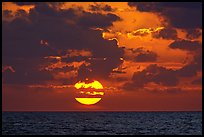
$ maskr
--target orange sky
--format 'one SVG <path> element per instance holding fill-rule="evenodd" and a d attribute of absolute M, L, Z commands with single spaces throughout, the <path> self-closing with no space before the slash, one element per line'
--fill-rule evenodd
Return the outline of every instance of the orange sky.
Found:
<path fill-rule="evenodd" d="M 179 6 L 176 3 L 166 4 L 149 3 L 151 8 L 146 8 L 147 3 L 107 2 L 69 2 L 60 4 L 54 3 L 21 3 L 4 2 L 2 5 L 3 40 L 2 87 L 2 105 L 3 111 L 202 111 L 202 87 L 201 83 L 202 79 L 202 29 L 199 25 L 201 16 L 200 2 L 191 4 L 199 8 L 191 8 L 186 2 Z M 80 104 L 74 99 L 78 90 L 73 87 L 76 82 L 85 80 L 85 78 L 91 80 L 98 80 L 103 86 L 103 93 L 102 100 L 92 106 L 88 106 Z M 186 20 L 185 14 L 189 14 L 189 22 L 183 22 L 179 20 Z M 176 11 L 181 11 L 173 19 L 172 14 Z M 186 9 L 190 13 L 185 13 Z M 193 16 L 195 12 L 197 17 Z"/>

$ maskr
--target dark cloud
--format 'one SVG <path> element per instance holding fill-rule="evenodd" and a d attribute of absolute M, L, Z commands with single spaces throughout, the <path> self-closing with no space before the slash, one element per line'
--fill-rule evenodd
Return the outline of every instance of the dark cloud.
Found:
<path fill-rule="evenodd" d="M 22 17 L 27 15 L 26 11 L 21 9 L 20 9 L 16 11 L 15 16 L 19 16 Z"/>
<path fill-rule="evenodd" d="M 80 56 L 76 56 L 72 57 L 64 57 L 60 60 L 63 62 L 65 62 L 69 63 L 74 61 L 77 62 L 84 61 L 88 61 L 88 57 Z"/>
<path fill-rule="evenodd" d="M 79 79 L 94 78 L 92 79 L 97 78 L 108 78 L 108 77 L 112 71 L 114 69 L 121 65 L 123 61 L 120 60 L 120 58 L 124 53 L 122 49 L 117 50 L 119 51 L 115 50 L 119 53 L 116 53 L 116 57 L 112 58 L 109 54 L 106 60 L 92 60 L 90 61 L 90 65 L 88 66 L 84 65 L 80 66 L 80 67 L 78 71 L 78 75 L 79 73 L 78 77 Z"/>
<path fill-rule="evenodd" d="M 110 5 L 104 4 L 99 4 L 95 3 L 94 5 L 89 5 L 89 9 L 92 11 L 106 11 L 111 12 L 109 11 L 114 11 L 114 10 Z"/>
<path fill-rule="evenodd" d="M 169 48 L 175 49 L 179 49 L 189 51 L 193 51 L 198 49 L 201 45 L 198 41 L 194 41 L 184 40 L 175 40 L 174 42 L 169 45 Z"/>
<path fill-rule="evenodd" d="M 164 67 L 159 66 L 152 64 L 154 65 L 150 65 L 142 72 L 145 73 L 146 78 L 148 82 L 154 82 L 161 85 L 168 86 L 174 86 L 178 84 L 178 82 L 179 82 L 177 77 L 176 76 L 175 71 L 171 69 L 167 69 Z M 133 76 L 133 82 L 134 80 L 134 74 Z"/>
<path fill-rule="evenodd" d="M 163 15 L 167 17 L 167 21 L 168 19 L 170 23 L 173 27 L 184 29 L 191 28 L 202 28 L 202 10 L 201 3 L 192 3 L 192 7 L 194 5 L 198 7 L 199 8 L 189 8 L 190 6 L 189 4 L 189 7 L 178 7 L 175 9 L 165 11 Z M 184 3 L 183 5 L 185 5 Z"/>
<path fill-rule="evenodd" d="M 165 28 L 159 31 L 153 32 L 152 34 L 153 38 L 157 38 L 168 39 L 177 39 L 177 31 L 175 29 L 169 28 Z"/>
<path fill-rule="evenodd" d="M 9 17 L 13 17 L 12 12 L 11 10 L 3 10 L 2 13 L 3 11 L 3 16 L 9 18 Z"/>
<path fill-rule="evenodd" d="M 182 69 L 177 70 L 177 75 L 180 77 L 192 77 L 197 75 L 197 72 L 202 71 L 202 48 L 201 46 L 196 50 L 192 50 L 194 51 L 190 53 L 193 54 L 193 60 L 189 63 L 181 68 Z"/>
<path fill-rule="evenodd" d="M 179 81 L 174 70 L 163 68 L 165 67 L 158 66 L 155 64 L 151 65 L 150 65 L 145 69 L 143 71 L 135 72 L 132 77 L 132 81 L 130 82 L 125 83 L 121 88 L 127 90 L 136 90 L 142 88 L 144 88 L 145 85 L 151 82 L 153 82 L 159 85 L 171 87 L 172 86 L 176 86 L 179 82 Z"/>
<path fill-rule="evenodd" d="M 19 6 L 30 5 L 35 5 L 41 3 L 39 2 L 14 2 L 15 4 Z"/>
<path fill-rule="evenodd" d="M 131 90 L 135 90 L 146 87 L 145 86 L 145 85 L 151 82 L 158 84 L 158 85 L 167 86 L 168 88 L 174 86 L 173 87 L 178 85 L 180 81 L 179 82 L 179 78 L 186 77 L 191 78 L 197 76 L 198 72 L 202 71 L 202 47 L 200 47 L 196 50 L 192 50 L 194 51 L 190 53 L 193 54 L 193 60 L 189 63 L 181 68 L 177 70 L 168 69 L 164 67 L 156 65 L 156 64 L 149 65 L 147 68 L 141 71 L 137 72 L 134 73 L 131 81 L 126 83 L 121 87 L 122 89 Z M 202 78 L 193 81 L 192 84 L 196 84 L 201 85 Z M 180 92 L 182 91 L 173 89 L 169 91 L 170 92 Z M 140 51 L 141 53 L 142 49 L 140 48 L 136 50 L 130 49 L 136 52 Z M 167 90 L 164 91 L 169 92 Z"/>
<path fill-rule="evenodd" d="M 181 40 L 179 41 L 175 41 L 168 46 L 171 48 L 176 49 L 180 49 L 188 51 L 189 53 L 193 55 L 193 60 L 189 63 L 181 68 L 182 69 L 177 70 L 177 75 L 180 77 L 191 77 L 196 76 L 198 71 L 202 71 L 202 48 L 201 43 L 200 43 L 197 41 Z"/>
<path fill-rule="evenodd" d="M 160 3 L 154 2 L 129 2 L 128 5 L 132 7 L 136 7 L 137 9 L 137 10 L 145 12 L 161 12 L 162 11 L 162 7 L 160 5 L 159 7 Z"/>
<path fill-rule="evenodd" d="M 68 9 L 64 10 L 57 9 L 56 7 L 50 6 L 50 3 L 40 2 L 40 4 L 38 4 L 34 7 L 36 8 L 30 9 L 29 19 L 33 21 L 36 20 L 38 21 L 43 19 L 44 17 L 47 21 L 47 19 L 56 19 L 60 20 L 61 18 L 61 21 L 65 19 L 74 19 L 74 17 L 78 17 L 77 16 L 73 8 Z M 55 4 L 54 2 L 53 6 Z"/>
<path fill-rule="evenodd" d="M 195 64 L 187 64 L 189 65 L 185 65 L 185 66 L 178 70 L 177 71 L 179 76 L 182 77 L 191 77 L 196 75 L 197 74 L 197 70 Z"/>
<path fill-rule="evenodd" d="M 187 29 L 187 31 L 186 29 L 187 33 L 186 37 L 189 39 L 195 39 L 200 37 L 201 35 L 201 31 L 198 29 Z"/>
<path fill-rule="evenodd" d="M 64 2 L 12 2 L 19 6 L 32 5 L 36 5 L 34 6 L 40 5 L 44 5 L 44 4 L 54 7 L 60 6 L 64 4 Z"/>
<path fill-rule="evenodd" d="M 101 35 L 101 31 L 89 29 L 92 27 L 108 27 L 112 25 L 112 22 L 117 20 L 120 18 L 113 14 L 107 14 L 103 15 L 98 13 L 92 13 L 81 11 L 81 15 L 76 14 L 75 9 L 58 9 L 42 2 L 31 9 L 28 15 L 24 15 L 24 11 L 20 11 L 16 14 L 20 15 L 10 22 L 6 21 L 3 21 L 2 30 L 3 47 L 2 48 L 3 52 L 2 59 L 4 64 L 14 67 L 16 70 L 15 75 L 5 76 L 10 79 L 6 81 L 10 83 L 16 82 L 28 84 L 29 83 L 38 83 L 44 81 L 53 79 L 54 69 L 51 75 L 50 71 L 39 70 L 40 67 L 52 64 L 53 63 L 58 61 L 54 60 L 46 59 L 43 57 L 54 56 L 62 56 L 69 52 L 66 50 L 87 50 L 91 52 L 93 58 L 108 58 L 104 61 L 96 60 L 87 60 L 87 57 L 80 56 L 76 57 L 63 57 L 61 62 L 68 63 L 74 61 L 78 62 L 84 60 L 92 64 L 90 66 L 82 65 L 79 70 L 78 78 L 88 77 L 94 78 L 95 76 L 106 77 L 112 72 L 112 69 L 116 68 L 122 63 L 120 59 L 124 54 L 123 49 L 118 47 L 116 40 L 111 41 L 103 39 Z M 42 44 L 41 40 L 47 41 L 47 44 Z M 69 71 L 62 67 L 62 72 Z M 91 71 L 85 71 L 87 70 L 93 70 Z"/>
<path fill-rule="evenodd" d="M 137 8 L 137 10 L 144 12 L 152 12 L 157 13 L 160 15 L 161 15 L 166 18 L 166 19 L 170 24 L 170 26 L 183 29 L 192 28 L 202 28 L 202 3 L 200 2 L 129 2 L 128 5 Z"/>
<path fill-rule="evenodd" d="M 182 77 L 191 77 L 196 75 L 197 73 L 197 69 L 195 64 L 190 64 L 186 65 L 180 69 L 178 70 L 177 71 L 178 75 Z"/>
<path fill-rule="evenodd" d="M 148 51 L 144 53 L 140 53 L 136 56 L 135 61 L 138 62 L 155 62 L 156 61 L 158 56 L 157 55 L 157 54 L 151 51 Z"/>
<path fill-rule="evenodd" d="M 153 62 L 157 61 L 157 59 L 158 55 L 154 52 L 149 50 L 146 50 L 142 47 L 140 47 L 135 49 L 131 48 L 126 48 L 124 49 L 132 52 L 130 53 L 134 54 L 130 56 L 134 56 L 134 60 L 132 61 L 141 62 Z M 126 61 L 127 60 L 132 57 L 125 57 Z"/>
<path fill-rule="evenodd" d="M 78 20 L 78 24 L 81 26 L 90 27 L 96 27 L 105 28 L 109 26 L 110 26 L 114 25 L 112 23 L 115 21 L 120 21 L 121 19 L 121 18 L 114 14 L 109 13 L 106 15 L 105 15 L 98 13 L 92 13 L 86 12 L 83 17 L 82 17 Z"/>
<path fill-rule="evenodd" d="M 8 63 L 15 69 L 15 72 L 13 73 L 9 73 L 7 72 L 3 73 L 2 77 L 3 77 L 5 83 L 10 84 L 41 84 L 46 82 L 47 81 L 52 80 L 53 77 L 51 73 L 47 71 L 41 70 L 39 68 L 40 66 L 39 61 L 42 65 L 44 61 L 45 62 L 47 61 L 40 58 L 32 58 L 34 59 L 28 58 L 30 59 L 22 58 L 16 58 L 18 59 L 14 59 L 9 62 L 5 62 Z"/>
<path fill-rule="evenodd" d="M 40 45 L 40 34 L 36 33 L 35 30 L 31 30 L 33 29 L 32 23 L 31 25 L 26 19 L 22 18 L 17 18 L 10 22 L 3 22 L 3 27 L 2 25 L 3 31 L 3 36 L 2 34 L 3 43 L 2 51 L 3 49 L 3 64 L 4 62 L 11 63 L 9 62 L 16 58 L 25 58 L 42 57 L 50 55 L 55 54 L 52 50 L 47 47 L 44 47 Z"/>

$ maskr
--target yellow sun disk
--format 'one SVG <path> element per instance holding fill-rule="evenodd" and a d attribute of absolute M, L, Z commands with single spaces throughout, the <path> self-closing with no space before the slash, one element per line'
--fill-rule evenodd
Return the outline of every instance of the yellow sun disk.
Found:
<path fill-rule="evenodd" d="M 95 104 L 101 100 L 101 98 L 74 98 L 80 103 L 86 105 L 91 105 Z"/>
<path fill-rule="evenodd" d="M 92 88 L 99 89 L 103 89 L 103 87 L 101 83 L 95 80 L 93 80 L 95 81 L 87 84 L 84 82 L 79 82 L 75 84 L 75 88 L 79 89 L 80 88 Z"/>

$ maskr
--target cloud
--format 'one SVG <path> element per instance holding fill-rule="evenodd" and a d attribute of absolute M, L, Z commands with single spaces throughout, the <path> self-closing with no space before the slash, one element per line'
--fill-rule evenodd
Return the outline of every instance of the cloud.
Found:
<path fill-rule="evenodd" d="M 19 6 L 30 5 L 35 5 L 39 3 L 40 2 L 14 2 L 15 4 Z"/>
<path fill-rule="evenodd" d="M 110 55 L 109 55 L 106 60 L 92 60 L 90 61 L 90 65 L 88 66 L 83 65 L 79 67 L 78 73 L 79 79 L 84 79 L 88 78 L 92 79 L 97 78 L 99 79 L 104 78 L 108 78 L 108 77 L 112 71 L 114 69 L 121 65 L 123 61 L 119 60 L 121 59 L 117 57 L 115 58 L 110 57 Z M 123 55 L 123 51 L 122 49 L 116 53 L 116 56 L 121 56 Z"/>
<path fill-rule="evenodd" d="M 182 69 L 177 70 L 177 75 L 181 77 L 189 77 L 196 76 L 196 75 L 198 71 L 202 71 L 202 48 L 201 43 L 197 41 L 183 40 L 177 40 L 175 41 L 169 45 L 170 48 L 175 49 L 179 49 L 187 51 L 189 51 L 187 52 L 193 56 L 193 60 L 186 65 L 181 68 Z"/>
<path fill-rule="evenodd" d="M 3 10 L 2 13 L 3 11 L 3 16 L 7 18 L 13 17 L 12 12 L 12 10 Z"/>
<path fill-rule="evenodd" d="M 186 38 L 191 39 L 195 39 L 201 36 L 201 31 L 198 29 L 188 29 L 186 30 L 187 32 Z"/>
<path fill-rule="evenodd" d="M 192 77 L 196 76 L 197 77 L 198 72 L 202 72 L 202 48 L 201 43 L 200 43 L 197 41 L 191 41 L 185 40 L 181 40 L 181 41 L 178 45 L 178 43 L 171 46 L 174 46 L 174 48 L 180 48 L 180 49 L 188 51 L 192 56 L 193 57 L 192 61 L 191 61 L 187 64 L 181 68 L 176 71 L 179 78 L 180 77 Z"/>
<path fill-rule="evenodd" d="M 174 70 L 164 68 L 164 67 L 159 66 L 155 64 L 151 64 L 153 65 L 150 65 L 145 69 L 143 71 L 135 72 L 132 77 L 133 84 L 138 87 L 142 87 L 146 84 L 150 82 L 153 82 L 160 85 L 169 86 L 176 86 L 178 83 L 178 79 Z"/>
<path fill-rule="evenodd" d="M 169 22 L 170 26 L 183 29 L 190 28 L 194 29 L 197 28 L 202 28 L 202 3 L 200 2 L 129 2 L 128 5 L 132 7 L 136 7 L 137 10 L 144 12 L 152 12 L 162 16 Z"/>
<path fill-rule="evenodd" d="M 142 37 L 146 36 L 153 33 L 157 33 L 165 28 L 163 27 L 159 27 L 155 28 L 154 29 L 152 28 L 142 28 L 131 32 L 127 33 L 127 37 L 130 38 L 139 36 Z"/>
<path fill-rule="evenodd" d="M 62 5 L 65 3 L 63 2 L 12 2 L 19 6 L 23 6 L 36 5 L 34 6 L 41 5 L 48 5 L 53 7 L 57 7 Z"/>
<path fill-rule="evenodd" d="M 153 32 L 152 34 L 153 38 L 157 38 L 168 39 L 177 39 L 177 31 L 175 29 L 169 28 L 165 28 L 159 31 Z"/>
<path fill-rule="evenodd" d="M 167 69 L 161 66 L 158 66 L 154 64 L 153 65 L 149 65 L 145 70 L 143 70 L 144 75 L 145 73 L 146 81 L 149 82 L 154 82 L 161 85 L 168 86 L 174 86 L 178 84 L 178 80 L 176 76 L 175 71 L 171 69 Z M 133 81 L 135 81 L 137 77 L 137 75 L 133 75 Z"/>
<path fill-rule="evenodd" d="M 128 5 L 132 7 L 136 7 L 137 9 L 137 10 L 145 12 L 158 12 L 162 11 L 162 8 L 160 7 L 160 3 L 154 2 L 129 2 Z"/>
<path fill-rule="evenodd" d="M 135 49 L 131 48 L 124 48 L 124 49 L 126 53 L 124 58 L 126 59 L 124 60 L 130 60 L 136 62 L 153 62 L 157 61 L 157 59 L 158 55 L 154 52 L 149 50 L 146 50 L 142 47 L 140 47 Z"/>
<path fill-rule="evenodd" d="M 158 56 L 157 55 L 157 54 L 151 51 L 147 51 L 146 53 L 140 53 L 136 56 L 135 61 L 138 62 L 155 62 L 156 61 Z"/>
<path fill-rule="evenodd" d="M 2 27 L 3 31 L 2 30 L 3 48 L 2 46 L 3 53 L 2 57 L 3 63 L 14 67 L 16 71 L 15 75 L 6 76 L 7 78 L 6 82 L 11 83 L 31 84 L 55 80 L 53 75 L 61 70 L 63 72 L 70 70 L 66 64 L 74 64 L 85 61 L 92 64 L 89 66 L 82 64 L 78 69 L 77 78 L 83 78 L 83 75 L 86 74 L 84 77 L 90 77 L 94 78 L 95 76 L 106 77 L 112 72 L 112 69 L 117 68 L 121 63 L 120 58 L 124 55 L 123 49 L 118 47 L 116 40 L 106 40 L 102 38 L 102 31 L 90 29 L 90 27 L 107 27 L 111 26 L 113 22 L 119 20 L 120 18 L 113 14 L 108 14 L 92 13 L 77 9 L 72 8 L 70 9 L 57 9 L 47 3 L 35 4 L 35 7 L 31 9 L 29 13 L 25 15 L 23 12 L 18 13 L 19 16 L 10 21 L 3 21 Z M 61 66 L 51 71 L 41 69 L 57 63 L 60 66 L 59 59 L 61 59 Z M 89 57 L 98 59 L 103 58 L 107 58 L 107 61 L 95 60 L 89 60 Z M 89 73 L 83 73 L 84 69 L 91 70 Z M 50 58 L 48 57 L 59 57 L 57 58 Z M 80 14 L 76 13 L 78 10 Z M 44 41 L 42 45 L 42 40 Z"/>
<path fill-rule="evenodd" d="M 115 21 L 120 21 L 121 19 L 121 18 L 114 14 L 109 13 L 105 15 L 98 13 L 91 13 L 87 12 L 78 20 L 78 24 L 81 26 L 90 27 L 88 28 L 94 27 L 99 28 L 97 27 L 101 28 L 105 28 L 109 26 L 110 26 L 114 25 L 112 23 Z"/>
<path fill-rule="evenodd" d="M 198 49 L 201 45 L 198 41 L 192 41 L 186 40 L 180 39 L 182 40 L 176 40 L 169 45 L 169 48 L 175 49 L 179 49 L 189 51 L 193 51 Z"/>
<path fill-rule="evenodd" d="M 131 90 L 135 89 L 134 90 L 142 88 L 144 88 L 145 85 L 152 82 L 154 83 L 162 86 L 173 87 L 178 85 L 179 81 L 177 74 L 178 73 L 174 70 L 165 68 L 166 67 L 159 66 L 155 64 L 151 64 L 145 69 L 141 71 L 135 72 L 132 77 L 132 80 L 129 82 L 127 82 L 121 87 L 122 89 Z"/>
<path fill-rule="evenodd" d="M 196 75 L 197 73 L 197 69 L 195 64 L 190 64 L 186 65 L 180 69 L 178 70 L 177 71 L 178 75 L 182 77 L 191 77 Z"/>
<path fill-rule="evenodd" d="M 51 73 L 47 71 L 41 70 L 39 70 L 39 66 L 45 62 L 47 60 L 45 60 L 38 58 L 31 59 L 21 58 L 22 59 L 16 58 L 18 59 L 14 59 L 9 62 L 14 70 L 15 68 L 15 73 L 10 73 L 7 71 L 4 72 L 2 77 L 4 78 L 4 82 L 8 84 L 35 84 L 45 83 L 48 81 L 52 80 L 53 77 Z"/>
<path fill-rule="evenodd" d="M 188 64 L 182 67 L 181 69 L 177 70 L 178 76 L 183 77 L 192 77 L 197 75 L 197 72 L 202 71 L 202 47 L 199 47 L 198 49 L 193 52 L 192 51 L 193 56 L 193 60 Z"/>
<path fill-rule="evenodd" d="M 144 88 L 147 84 L 152 82 L 159 85 L 167 87 L 168 90 L 170 88 L 168 87 L 173 87 L 178 85 L 178 84 L 183 81 L 179 81 L 180 78 L 185 77 L 190 78 L 197 77 L 198 72 L 202 71 L 202 47 L 200 47 L 196 50 L 192 50 L 194 51 L 190 53 L 193 54 L 193 60 L 189 63 L 185 65 L 181 68 L 176 70 L 168 69 L 164 67 L 156 65 L 157 64 L 152 64 L 146 67 L 144 70 L 136 72 L 133 75 L 131 81 L 125 83 L 121 88 L 127 90 L 131 90 L 133 91 L 139 89 Z M 202 79 L 198 78 L 197 80 L 192 81 L 192 84 L 196 84 L 201 85 L 201 83 Z M 136 50 L 136 52 L 141 51 L 140 47 L 139 49 Z"/>
<path fill-rule="evenodd" d="M 96 3 L 93 5 L 89 5 L 89 9 L 92 11 L 107 11 L 108 12 L 115 11 L 110 5 L 104 4 L 100 4 Z"/>

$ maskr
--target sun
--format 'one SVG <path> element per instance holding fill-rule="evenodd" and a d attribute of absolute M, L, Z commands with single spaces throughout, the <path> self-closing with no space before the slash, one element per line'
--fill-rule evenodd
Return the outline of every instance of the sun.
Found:
<path fill-rule="evenodd" d="M 81 81 L 77 82 L 74 86 L 78 91 L 78 94 L 76 98 L 74 99 L 78 102 L 84 105 L 93 105 L 99 102 L 102 98 L 101 98 L 104 94 L 103 90 L 102 92 L 103 87 L 101 83 L 99 81 L 95 80 L 93 82 L 89 82 L 89 83 Z"/>
<path fill-rule="evenodd" d="M 99 89 L 103 89 L 103 88 L 102 84 L 98 81 L 94 80 L 93 82 L 89 83 L 81 82 L 81 81 L 75 84 L 75 88 L 79 89 L 82 88 L 92 88 Z"/>
<path fill-rule="evenodd" d="M 100 98 L 74 98 L 80 103 L 86 105 L 92 105 L 97 103 L 102 99 Z"/>

